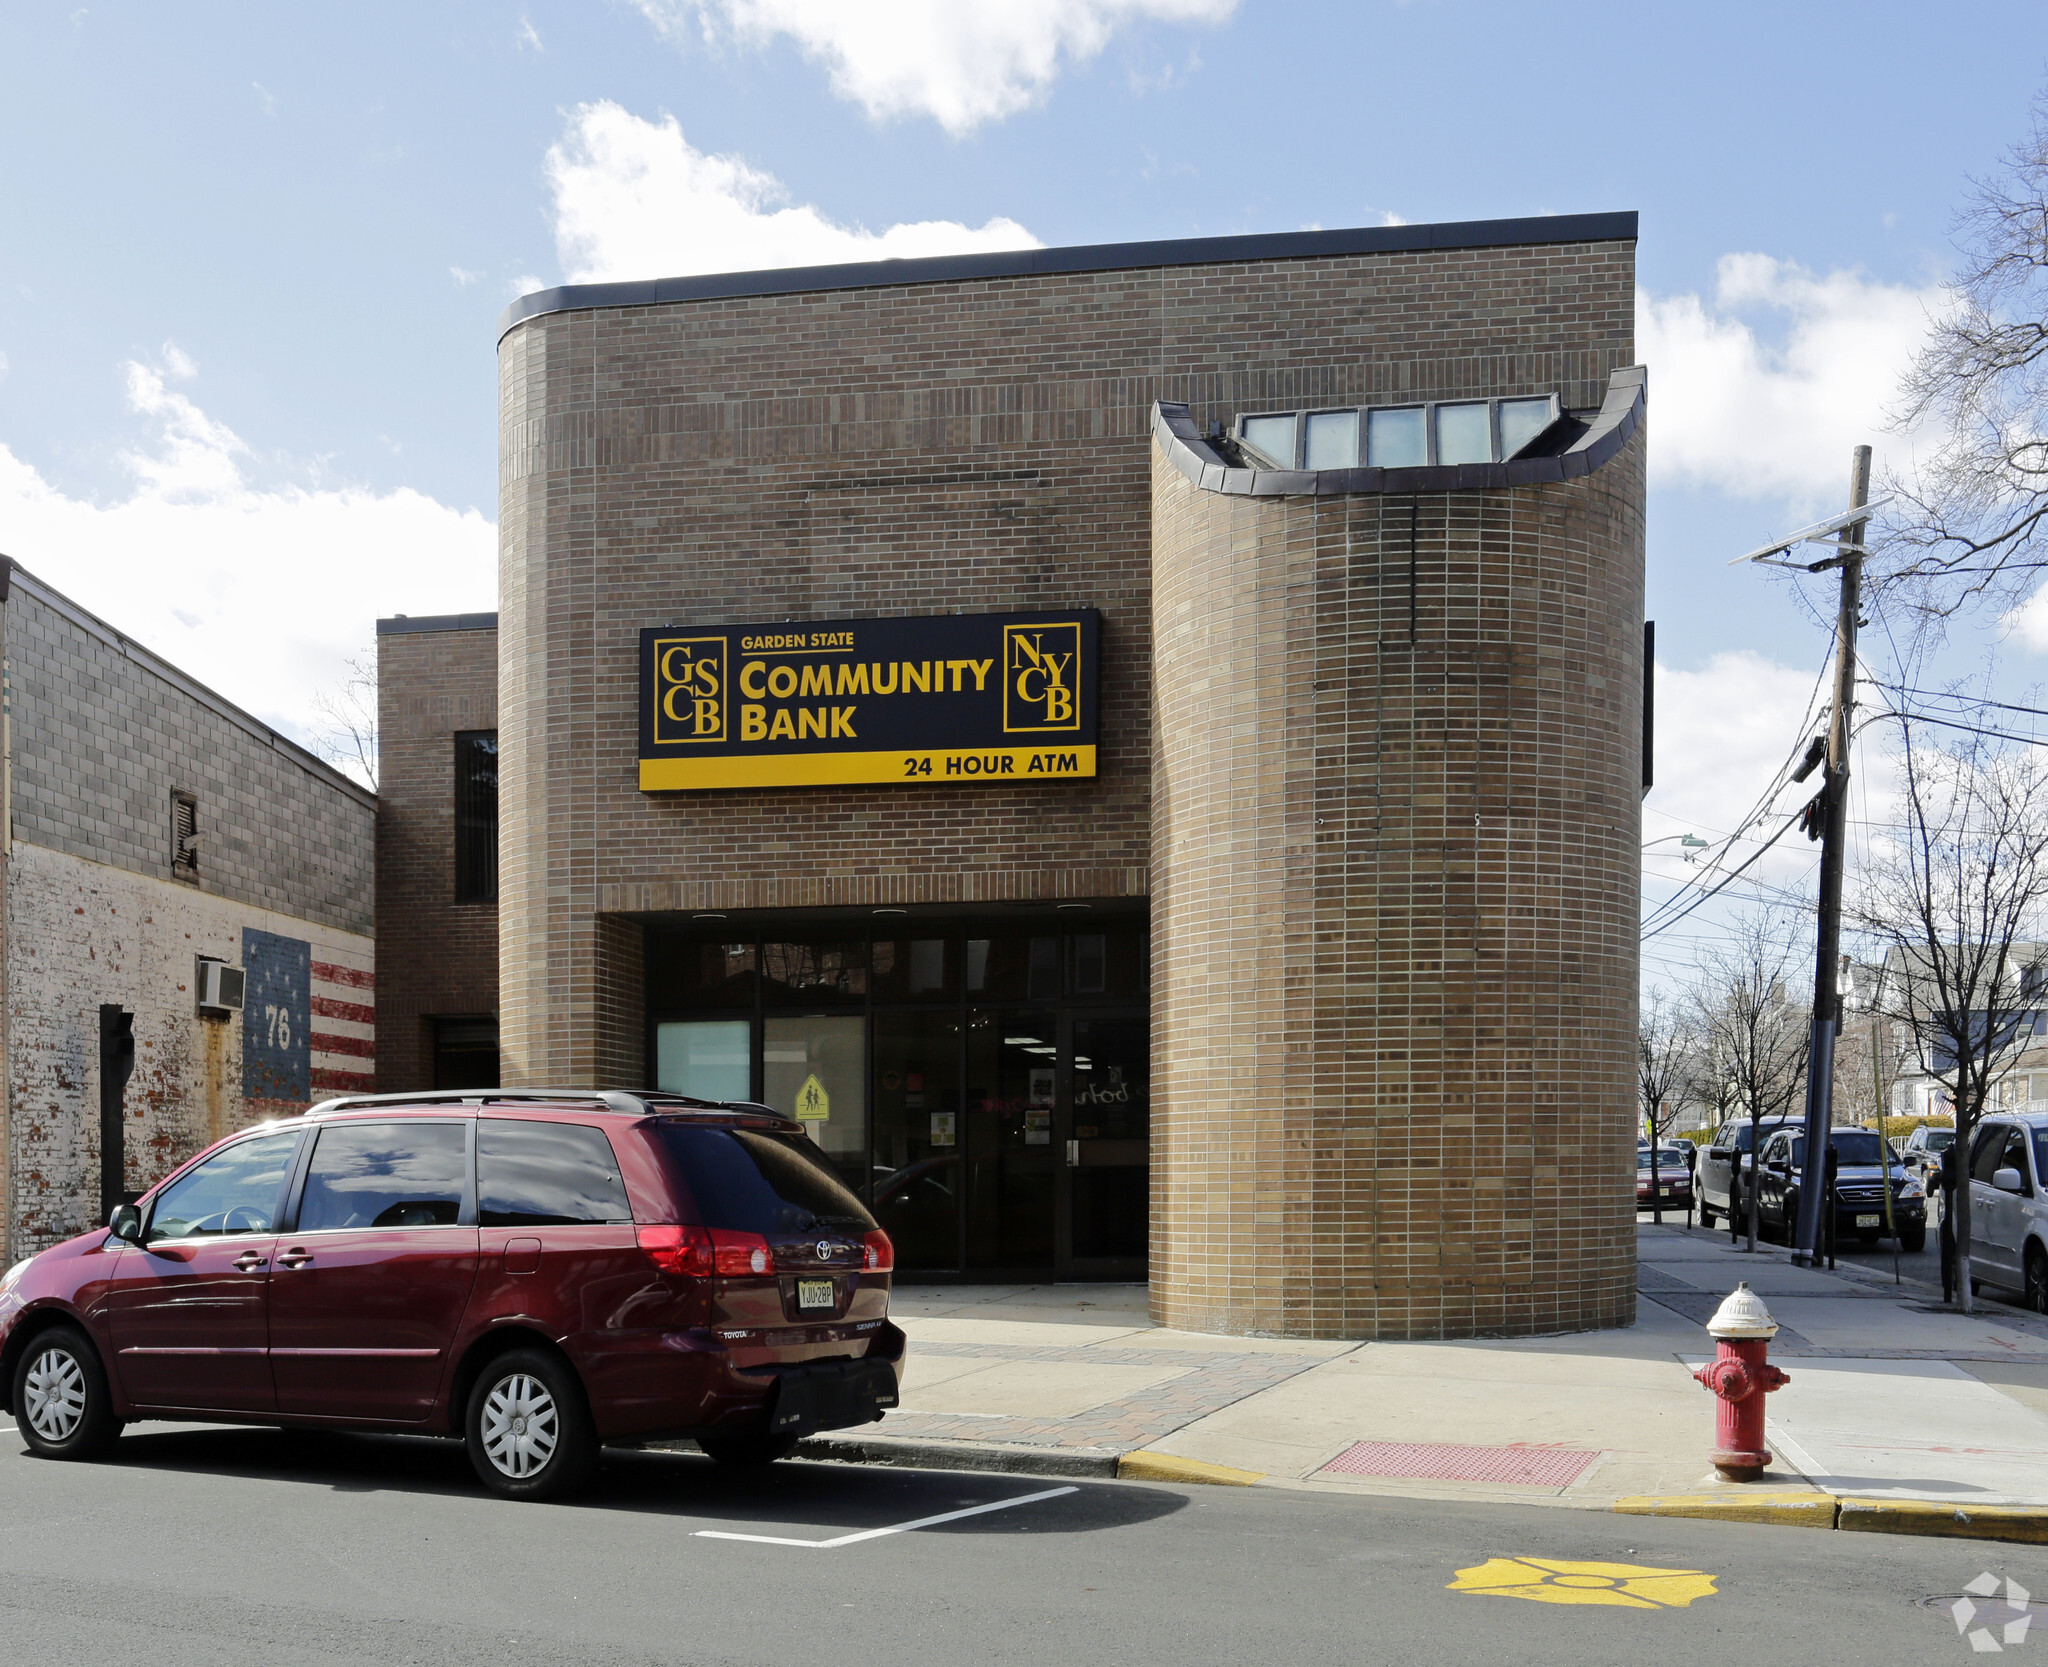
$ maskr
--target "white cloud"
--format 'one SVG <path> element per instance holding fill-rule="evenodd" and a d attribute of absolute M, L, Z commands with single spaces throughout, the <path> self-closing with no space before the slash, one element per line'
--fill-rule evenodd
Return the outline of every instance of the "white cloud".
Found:
<path fill-rule="evenodd" d="M 828 66 L 834 92 L 876 120 L 925 114 L 957 137 L 985 122 L 1006 118 L 1044 99 L 1061 71 L 1096 56 L 1119 28 L 1135 23 L 1219 24 L 1233 14 L 1238 0 L 633 0 L 662 33 L 680 40 L 695 31 L 713 43 L 728 35 L 756 49 L 786 36 L 807 56 Z"/>
<path fill-rule="evenodd" d="M 554 197 L 556 242 L 570 282 L 642 278 L 1038 247 L 1038 240 L 1013 220 L 995 217 L 976 229 L 951 220 L 896 224 L 879 233 L 834 222 L 809 205 L 787 205 L 787 193 L 776 179 L 737 156 L 713 156 L 690 147 L 674 117 L 648 122 L 607 100 L 575 108 L 563 139 L 549 149 L 545 166 Z"/>
<path fill-rule="evenodd" d="M 279 106 L 279 98 L 259 82 L 251 82 L 252 87 L 256 95 L 260 109 L 266 117 L 274 117 Z"/>
<path fill-rule="evenodd" d="M 345 676 L 344 660 L 372 643 L 376 616 L 488 610 L 496 604 L 496 541 L 494 525 L 475 510 L 458 511 L 408 488 L 382 494 L 363 489 L 258 488 L 247 479 L 245 442 L 165 382 L 166 366 L 126 365 L 127 401 L 152 429 L 150 443 L 123 456 L 136 482 L 125 498 L 103 502 L 67 495 L 5 446 L 0 446 L 0 549 L 88 609 L 261 718 L 303 739 L 311 732 L 313 697 Z"/>
<path fill-rule="evenodd" d="M 540 36 L 528 17 L 521 15 L 514 37 L 515 46 L 520 50 L 531 50 L 537 53 L 544 51 L 544 46 Z"/>
<path fill-rule="evenodd" d="M 1907 464 L 1910 440 L 1884 432 L 1900 376 L 1924 336 L 1941 291 L 1881 283 L 1847 270 L 1818 276 L 1792 263 L 1753 253 L 1722 256 L 1711 303 L 1696 294 L 1637 295 L 1637 352 L 1652 376 L 1652 484 L 1706 486 L 1746 499 L 1777 499 L 1801 508 L 1834 504 L 1845 491 L 1849 453 L 1855 444 L 1873 444 L 1880 463 Z M 1776 330 L 1759 329 L 1758 318 L 1771 320 Z"/>
<path fill-rule="evenodd" d="M 1690 831 L 1711 839 L 1739 832 L 1734 822 L 1754 805 L 1790 752 L 1812 732 L 1800 727 L 1814 697 L 1819 670 L 1785 666 L 1747 649 L 1713 655 L 1698 671 L 1685 671 L 1658 664 L 1655 694 L 1655 786 L 1645 802 L 1645 840 Z M 1787 811 L 1810 795 L 1811 786 L 1794 785 L 1780 793 Z"/>
<path fill-rule="evenodd" d="M 482 272 L 463 268 L 458 265 L 451 265 L 448 270 L 452 281 L 459 287 L 465 288 L 479 280 L 483 276 Z"/>
<path fill-rule="evenodd" d="M 0 379 L 4 379 L 8 373 L 10 366 L 10 362 L 5 352 L 0 352 Z"/>

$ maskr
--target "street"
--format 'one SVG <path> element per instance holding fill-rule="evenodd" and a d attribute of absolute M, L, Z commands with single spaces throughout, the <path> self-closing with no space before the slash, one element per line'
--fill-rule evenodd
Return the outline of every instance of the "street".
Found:
<path fill-rule="evenodd" d="M 10 1659 L 48 1667 L 144 1660 L 153 1666 L 447 1663 L 503 1667 L 832 1663 L 852 1667 L 1022 1660 L 1130 1664 L 1485 1661 L 1572 1663 L 1728 1658 L 1917 1664 L 1973 1657 L 1948 1610 L 1966 1584 L 1987 1572 L 2048 1594 L 2048 1548 L 1271 1489 L 1058 1481 L 798 1463 L 745 1474 L 674 1454 L 611 1454 L 592 1493 L 572 1506 L 512 1505 L 482 1495 L 453 1445 L 409 1438 L 289 1436 L 274 1431 L 144 1425 L 129 1430 L 111 1463 L 86 1467 L 31 1460 L 10 1436 L 0 1461 L 0 1584 Z M 1633 1565 L 1653 1597 L 1614 1601 L 1616 1575 L 1552 1569 L 1523 1572 L 1580 1602 L 1532 1601 L 1446 1587 L 1495 1558 Z M 1035 1502 L 833 1547 L 701 1537 L 706 1531 L 812 1542 L 1048 1492 Z M 2017 1617 L 1994 1600 L 1984 1614 L 1997 1628 Z"/>

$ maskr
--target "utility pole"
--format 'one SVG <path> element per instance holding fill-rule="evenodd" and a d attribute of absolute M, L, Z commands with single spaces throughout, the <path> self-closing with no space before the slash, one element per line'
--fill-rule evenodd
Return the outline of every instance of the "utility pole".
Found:
<path fill-rule="evenodd" d="M 1818 909 L 1815 982 L 1805 1115 L 1805 1146 L 1792 1263 L 1811 1267 L 1820 1236 L 1832 1113 L 1832 1071 L 1840 1018 L 1840 935 L 1853 706 L 1857 664 L 1856 645 L 1860 619 L 1863 536 L 1869 520 L 1862 518 L 1844 524 L 1838 535 L 1839 553 L 1825 565 L 1839 565 L 1841 574 L 1834 698 L 1826 744 L 1823 784 L 1816 799 L 1822 844 Z M 1868 506 L 1872 448 L 1859 445 L 1853 455 L 1850 489 L 1850 510 Z"/>

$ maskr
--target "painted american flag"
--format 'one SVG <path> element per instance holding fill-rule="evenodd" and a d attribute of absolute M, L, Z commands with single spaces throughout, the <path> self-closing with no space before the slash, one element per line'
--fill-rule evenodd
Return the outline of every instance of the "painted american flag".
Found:
<path fill-rule="evenodd" d="M 341 965 L 314 957 L 311 962 L 311 1085 L 316 1097 L 324 1093 L 367 1093 L 375 1090 L 375 976 L 372 970 Z"/>

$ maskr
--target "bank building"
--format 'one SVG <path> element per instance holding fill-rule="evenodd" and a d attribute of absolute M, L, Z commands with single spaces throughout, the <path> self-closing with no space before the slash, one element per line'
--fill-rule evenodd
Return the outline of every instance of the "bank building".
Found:
<path fill-rule="evenodd" d="M 500 321 L 500 611 L 380 622 L 384 754 L 377 890 L 378 1086 L 639 1085 L 768 1102 L 798 1118 L 892 1234 L 903 1270 L 977 1281 L 1149 1279 L 1155 1319 L 1192 1330 L 1357 1339 L 1536 1333 L 1631 1320 L 1639 806 L 1647 773 L 1643 599 L 1645 372 L 1634 363 L 1634 214 L 1592 214 L 1008 253 L 557 288 L 524 297 Z"/>

